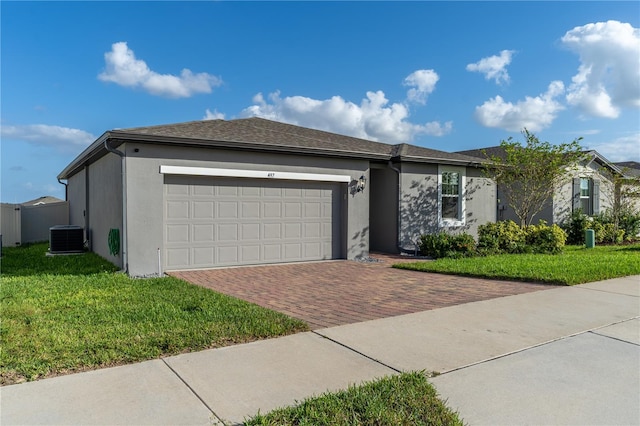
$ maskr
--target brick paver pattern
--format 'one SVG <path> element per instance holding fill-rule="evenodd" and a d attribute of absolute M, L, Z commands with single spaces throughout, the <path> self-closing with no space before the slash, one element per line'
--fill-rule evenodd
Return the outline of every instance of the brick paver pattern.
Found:
<path fill-rule="evenodd" d="M 245 300 L 307 322 L 312 329 L 316 329 L 423 311 L 471 302 L 548 289 L 554 286 L 530 283 L 493 280 L 403 270 L 391 268 L 392 263 L 414 260 L 406 257 L 383 255 L 371 255 L 380 260 L 377 264 L 343 260 L 275 265 L 169 272 L 170 275 L 213 290 Z"/>

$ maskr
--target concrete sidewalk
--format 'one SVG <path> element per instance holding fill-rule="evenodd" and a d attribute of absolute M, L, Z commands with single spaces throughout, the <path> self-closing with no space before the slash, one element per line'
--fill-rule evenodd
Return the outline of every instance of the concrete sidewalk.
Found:
<path fill-rule="evenodd" d="M 640 424 L 640 275 L 571 287 L 563 287 L 308 332 L 286 337 L 165 358 L 132 365 L 100 370 L 0 388 L 0 423 L 4 425 L 27 424 L 210 424 L 223 420 L 227 423 L 238 423 L 257 412 L 266 412 L 276 407 L 290 405 L 309 396 L 403 371 L 422 370 L 442 373 L 431 380 L 445 399 L 470 424 Z"/>

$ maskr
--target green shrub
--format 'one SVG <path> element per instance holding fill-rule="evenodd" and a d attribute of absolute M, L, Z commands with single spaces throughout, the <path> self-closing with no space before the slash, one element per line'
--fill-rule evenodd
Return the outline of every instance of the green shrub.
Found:
<path fill-rule="evenodd" d="M 590 228 L 590 217 L 583 213 L 581 209 L 578 209 L 573 212 L 568 220 L 562 226 L 567 235 L 567 239 L 566 243 L 572 245 L 579 245 L 584 244 L 585 238 L 585 230 Z"/>
<path fill-rule="evenodd" d="M 610 243 L 619 244 L 625 241 L 631 241 L 635 240 L 640 232 L 640 215 L 629 209 L 614 213 L 611 209 L 607 209 L 603 213 L 590 217 L 584 214 L 579 210 L 573 212 L 568 221 L 562 225 L 563 229 L 568 233 L 567 244 L 578 245 L 584 244 L 585 238 L 585 231 L 588 229 L 594 229 L 596 243 Z"/>
<path fill-rule="evenodd" d="M 525 228 L 526 250 L 535 253 L 557 254 L 561 252 L 565 245 L 567 238 L 567 233 L 557 225 L 548 226 L 544 220 L 540 220 L 538 225 L 530 225 Z"/>
<path fill-rule="evenodd" d="M 640 214 L 630 209 L 624 209 L 618 216 L 618 228 L 624 231 L 624 239 L 628 241 L 632 241 L 637 240 L 640 234 Z"/>
<path fill-rule="evenodd" d="M 526 232 L 518 225 L 512 221 L 502 221 L 494 223 L 489 223 L 479 226 L 478 231 L 478 249 L 481 253 L 486 254 L 513 253 L 521 253 L 525 252 L 526 240 Z"/>
<path fill-rule="evenodd" d="M 419 242 L 419 247 L 422 254 L 428 256 L 436 258 L 441 258 L 445 257 L 452 258 L 468 257 L 474 255 L 476 248 L 475 240 L 472 236 L 466 233 L 451 235 L 444 232 L 436 234 L 421 235 Z"/>

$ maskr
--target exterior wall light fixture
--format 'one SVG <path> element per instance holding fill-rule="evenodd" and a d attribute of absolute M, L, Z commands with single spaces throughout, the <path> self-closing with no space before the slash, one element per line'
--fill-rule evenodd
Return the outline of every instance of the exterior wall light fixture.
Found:
<path fill-rule="evenodd" d="M 362 175 L 358 180 L 356 184 L 356 192 L 363 192 L 366 186 L 366 179 L 364 175 Z"/>

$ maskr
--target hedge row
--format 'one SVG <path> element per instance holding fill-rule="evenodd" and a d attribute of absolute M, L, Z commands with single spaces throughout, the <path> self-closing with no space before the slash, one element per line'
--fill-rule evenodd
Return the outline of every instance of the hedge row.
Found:
<path fill-rule="evenodd" d="M 512 221 L 502 221 L 495 223 L 488 223 L 478 228 L 478 239 L 477 243 L 470 234 L 464 233 L 453 235 L 442 232 L 437 234 L 431 234 L 420 236 L 419 245 L 422 254 L 433 258 L 450 257 L 457 258 L 484 255 L 514 253 L 537 253 L 556 254 L 561 252 L 567 239 L 567 233 L 556 224 L 550 226 L 541 220 L 538 225 L 530 225 L 523 228 Z"/>

